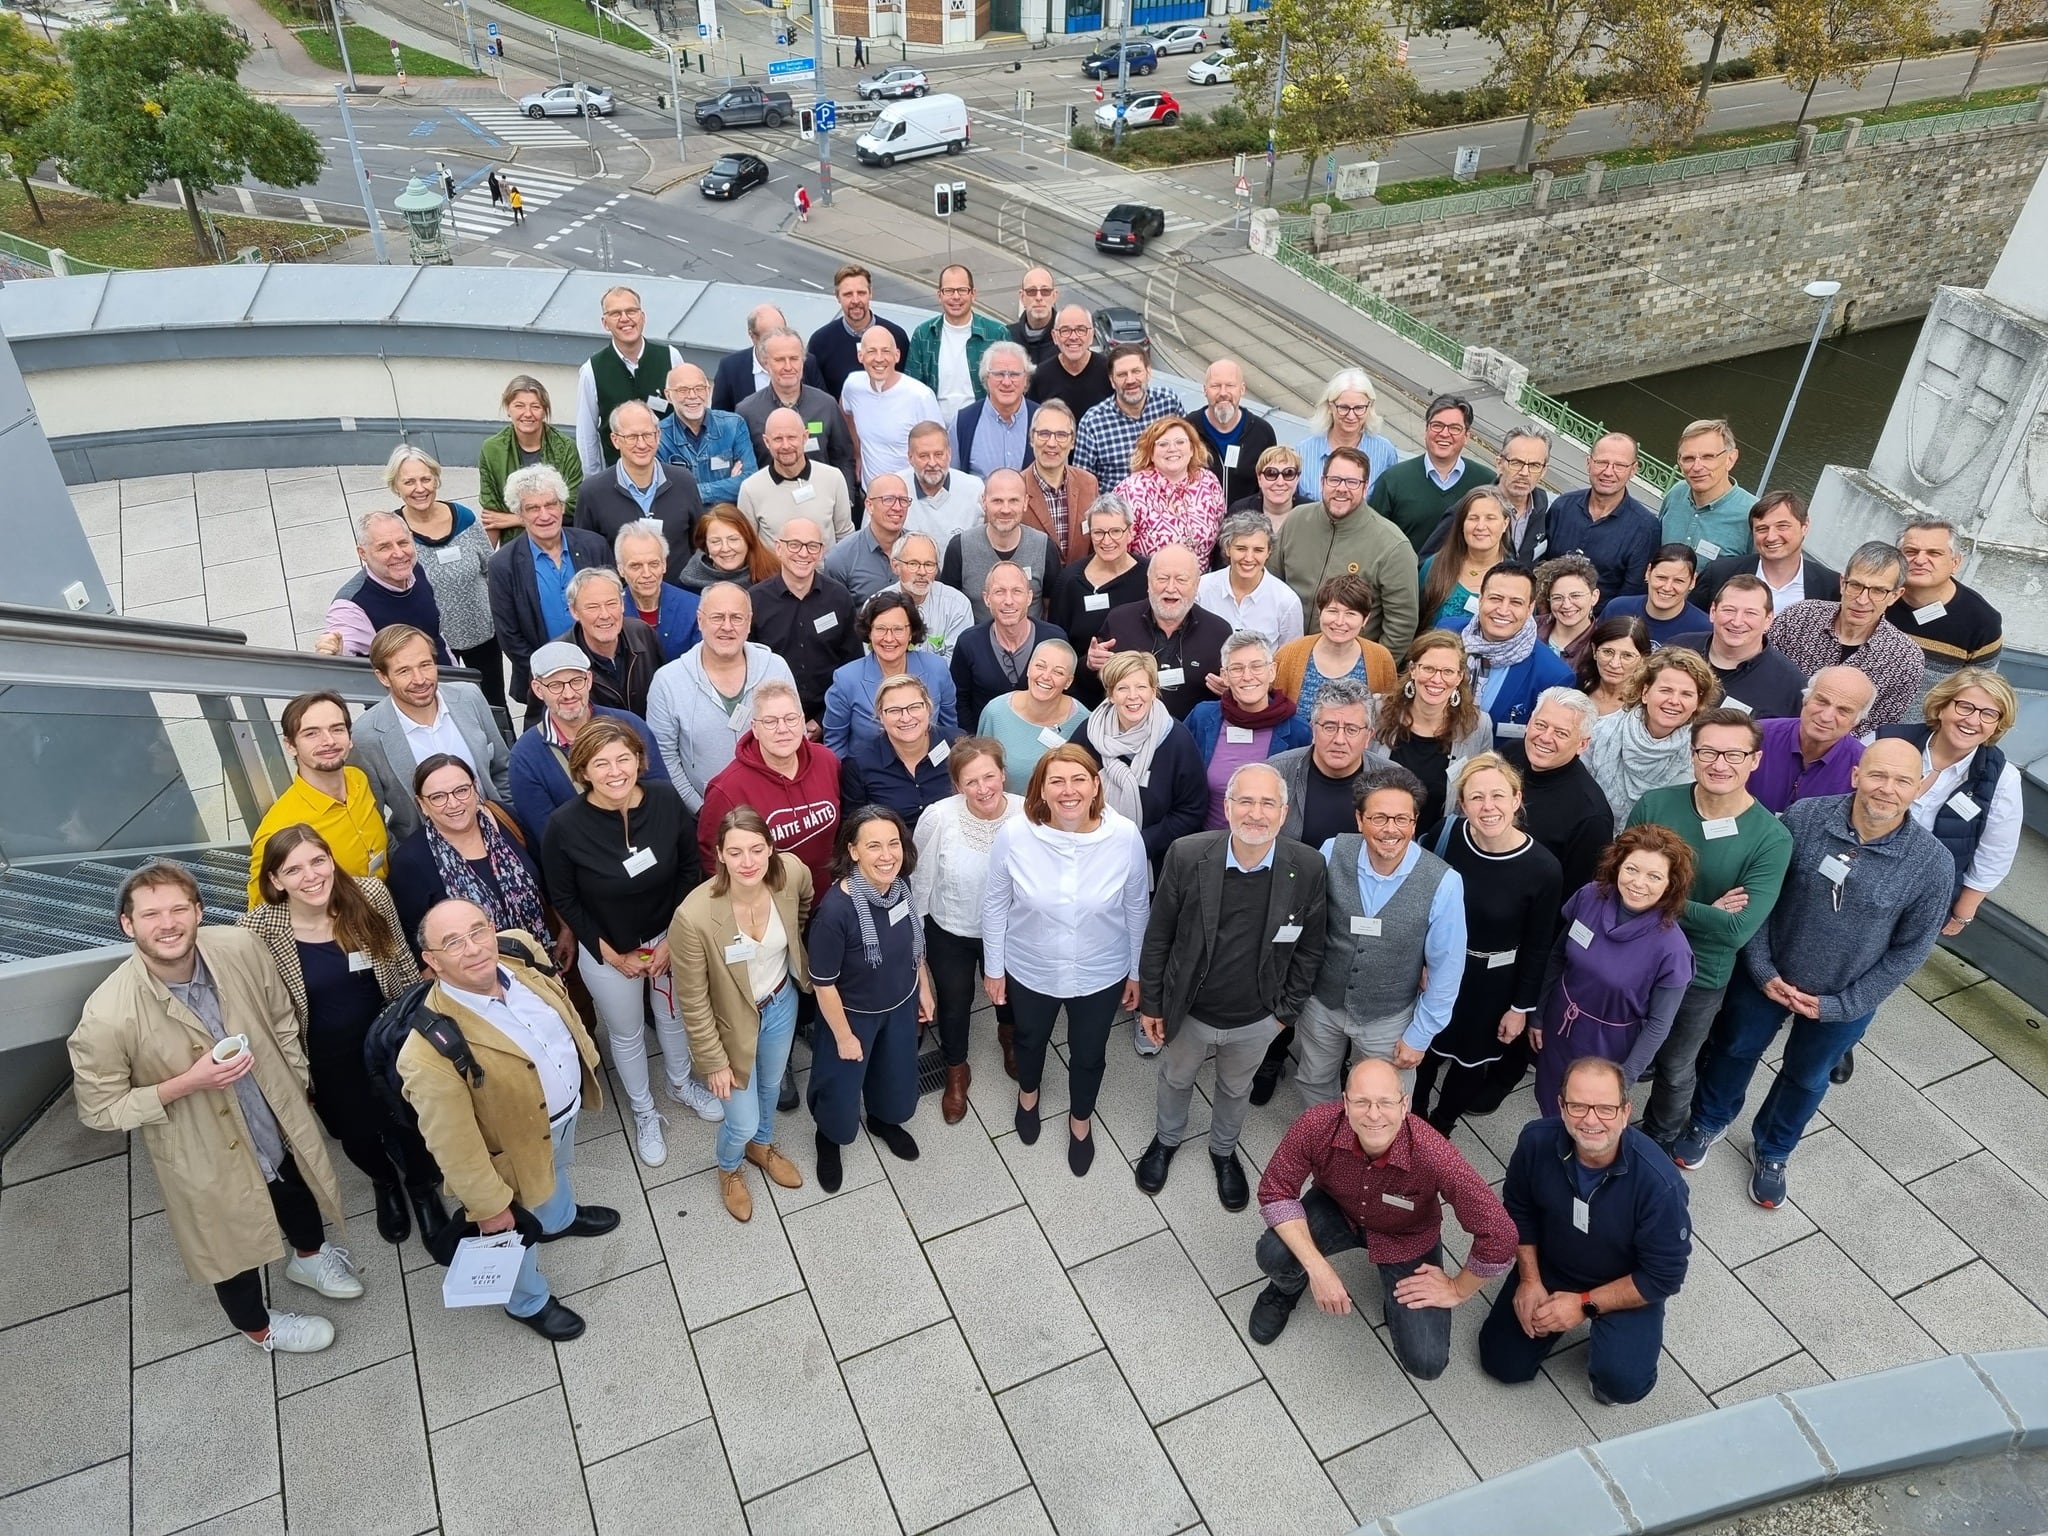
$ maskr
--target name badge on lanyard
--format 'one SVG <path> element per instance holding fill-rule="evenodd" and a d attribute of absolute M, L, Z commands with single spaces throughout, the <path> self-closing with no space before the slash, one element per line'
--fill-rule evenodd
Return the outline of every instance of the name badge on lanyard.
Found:
<path fill-rule="evenodd" d="M 1972 821 L 1981 814 L 1981 806 L 1966 793 L 1959 790 L 1947 800 L 1946 807 L 1966 823 Z"/>
<path fill-rule="evenodd" d="M 622 861 L 622 867 L 629 877 L 636 877 L 654 868 L 657 863 L 657 856 L 650 847 L 633 851 L 629 857 Z"/>

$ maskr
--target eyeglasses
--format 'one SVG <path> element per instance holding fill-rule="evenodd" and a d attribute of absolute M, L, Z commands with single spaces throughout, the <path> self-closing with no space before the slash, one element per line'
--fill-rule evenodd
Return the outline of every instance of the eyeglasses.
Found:
<path fill-rule="evenodd" d="M 1029 286 L 1020 288 L 1020 294 L 1029 297 L 1043 297 L 1050 296 L 1056 293 L 1056 288 L 1048 286 Z"/>
<path fill-rule="evenodd" d="M 782 729 L 801 729 L 805 723 L 802 714 L 786 714 L 770 717 L 756 717 L 753 722 L 755 727 L 773 730 Z"/>
<path fill-rule="evenodd" d="M 550 678 L 534 680 L 533 686 L 546 694 L 583 692 L 589 688 L 591 680 L 590 673 L 578 671 Z"/>
<path fill-rule="evenodd" d="M 1070 325 L 1066 326 L 1054 326 L 1052 333 L 1055 336 L 1078 337 L 1090 334 L 1090 327 L 1086 325 Z"/>
<path fill-rule="evenodd" d="M 1541 472 L 1547 469 L 1547 460 L 1529 460 L 1502 456 L 1498 461 L 1503 468 L 1528 472 Z"/>
<path fill-rule="evenodd" d="M 473 785 L 465 784 L 449 790 L 429 792 L 421 796 L 422 801 L 431 808 L 438 810 L 465 802 L 473 798 L 475 790 Z"/>
<path fill-rule="evenodd" d="M 1996 725 L 2002 718 L 2002 709 L 1996 706 L 1975 705 L 1959 699 L 1951 699 L 1949 705 L 1960 719 L 1979 718 L 1988 725 Z"/>
<path fill-rule="evenodd" d="M 1023 371 L 1014 369 L 992 369 L 988 377 L 993 380 L 1019 380 L 1027 377 Z"/>
<path fill-rule="evenodd" d="M 1346 415 L 1362 415 L 1368 413 L 1372 407 L 1367 403 L 1349 403 L 1333 402 L 1331 406 L 1332 413 Z"/>
<path fill-rule="evenodd" d="M 784 538 L 779 541 L 783 548 L 793 553 L 818 555 L 822 553 L 825 546 L 821 540 L 795 540 Z"/>
<path fill-rule="evenodd" d="M 906 624 L 890 625 L 872 625 L 869 632 L 871 638 L 907 639 L 912 634 L 911 626 Z"/>
<path fill-rule="evenodd" d="M 879 712 L 883 717 L 891 720 L 902 721 L 924 713 L 930 707 L 925 703 L 920 701 L 910 704 L 883 707 Z"/>
<path fill-rule="evenodd" d="M 612 435 L 616 443 L 631 443 L 650 442 L 658 439 L 659 433 L 654 431 L 632 432 L 631 433 L 614 431 Z"/>
<path fill-rule="evenodd" d="M 1591 1117 L 1609 1125 L 1621 1117 L 1627 1107 L 1625 1104 L 1598 1104 L 1566 1100 L 1560 1100 L 1560 1108 L 1566 1116 L 1582 1119 Z"/>
<path fill-rule="evenodd" d="M 1276 466 L 1272 466 L 1258 471 L 1258 479 L 1276 481 L 1299 480 L 1301 469 Z"/>
<path fill-rule="evenodd" d="M 1229 798 L 1229 803 L 1239 809 L 1247 812 L 1260 811 L 1277 814 L 1282 808 L 1282 803 L 1275 797 L 1256 797 L 1245 795 L 1238 795 Z"/>
<path fill-rule="evenodd" d="M 1383 1113 L 1395 1113 L 1401 1111 L 1407 1102 L 1405 1097 L 1385 1098 L 1367 1098 L 1344 1095 L 1344 1101 L 1348 1107 L 1361 1111 L 1377 1111 Z"/>
<path fill-rule="evenodd" d="M 1368 734 L 1370 727 L 1366 725 L 1332 720 L 1315 720 L 1312 726 L 1314 730 L 1346 740 L 1357 739 Z"/>
<path fill-rule="evenodd" d="M 1456 681 L 1464 675 L 1457 669 L 1453 668 L 1416 666 L 1411 669 L 1411 677 L 1436 681 Z"/>
<path fill-rule="evenodd" d="M 956 297 L 972 295 L 975 291 L 972 287 L 953 285 L 955 286 L 942 286 L 937 290 L 941 297 Z"/>
<path fill-rule="evenodd" d="M 687 396 L 707 395 L 712 392 L 710 384 L 683 384 L 668 386 L 671 393 Z"/>
<path fill-rule="evenodd" d="M 1051 428 L 1033 429 L 1032 436 L 1037 441 L 1052 443 L 1071 441 L 1075 434 L 1072 430 Z"/>
<path fill-rule="evenodd" d="M 937 560 L 915 559 L 904 557 L 897 557 L 895 563 L 899 569 L 907 571 L 923 571 L 936 572 L 941 564 Z"/>
<path fill-rule="evenodd" d="M 425 946 L 426 953 L 440 952 L 452 954 L 481 947 L 495 948 L 496 931 L 488 925 L 481 925 L 465 933 L 449 936 L 441 946 Z"/>
<path fill-rule="evenodd" d="M 1268 664 L 1261 662 L 1248 664 L 1242 663 L 1225 666 L 1222 670 L 1224 676 L 1228 678 L 1256 678 L 1266 673 Z"/>
<path fill-rule="evenodd" d="M 1729 450 L 1725 448 L 1707 452 L 1700 452 L 1679 455 L 1678 462 L 1681 468 L 1692 465 L 1705 465 L 1710 464 L 1725 456 Z"/>
<path fill-rule="evenodd" d="M 1321 482 L 1324 488 L 1363 489 L 1367 482 L 1364 478 L 1352 476 L 1333 476 L 1325 474 Z"/>
<path fill-rule="evenodd" d="M 1840 584 L 1844 599 L 1859 597 L 1869 599 L 1887 598 L 1900 588 L 1894 585 L 1876 585 L 1857 581 L 1844 576 Z"/>
<path fill-rule="evenodd" d="M 881 495 L 869 494 L 866 499 L 867 505 L 884 507 L 907 508 L 910 504 L 910 497 L 900 495 Z"/>
<path fill-rule="evenodd" d="M 619 319 L 641 315 L 644 311 L 638 307 L 631 307 L 603 311 L 603 318 L 607 320 Z"/>
<path fill-rule="evenodd" d="M 1369 813 L 1361 818 L 1366 825 L 1374 830 L 1404 829 L 1413 827 L 1418 819 L 1411 813 Z"/>
<path fill-rule="evenodd" d="M 1698 762 L 1708 765 L 1724 761 L 1731 766 L 1740 766 L 1758 754 L 1754 749 L 1717 749 L 1709 747 L 1696 746 L 1691 749 L 1691 756 Z"/>
<path fill-rule="evenodd" d="M 1469 430 L 1467 424 L 1461 418 L 1444 421 L 1432 421 L 1427 424 L 1427 431 L 1432 434 L 1443 435 L 1463 433 Z"/>

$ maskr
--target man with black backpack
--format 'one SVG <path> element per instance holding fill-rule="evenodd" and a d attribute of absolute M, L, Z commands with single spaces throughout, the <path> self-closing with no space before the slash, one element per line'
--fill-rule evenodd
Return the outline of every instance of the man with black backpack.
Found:
<path fill-rule="evenodd" d="M 541 942 L 517 931 L 500 936 L 481 907 L 451 899 L 429 909 L 417 933 L 423 965 L 435 979 L 418 997 L 408 994 L 373 1029 L 372 1051 L 387 1038 L 386 1018 L 410 1021 L 394 1056 L 403 1098 L 418 1115 L 420 1130 L 478 1233 L 493 1234 L 519 1227 L 529 1242 L 506 1311 L 553 1342 L 577 1338 L 586 1328 L 583 1318 L 554 1298 L 539 1270 L 534 1241 L 607 1234 L 620 1224 L 617 1210 L 576 1204 L 569 1177 L 579 1110 L 601 1104 L 597 1052 Z"/>

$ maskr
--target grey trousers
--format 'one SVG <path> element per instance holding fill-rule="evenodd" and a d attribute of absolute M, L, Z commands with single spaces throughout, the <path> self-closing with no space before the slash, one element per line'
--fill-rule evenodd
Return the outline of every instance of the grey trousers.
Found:
<path fill-rule="evenodd" d="M 1653 1062 L 1654 1085 L 1641 1129 L 1653 1139 L 1667 1144 L 1683 1134 L 1688 1123 L 1697 1082 L 1698 1062 L 1727 990 L 1726 984 L 1706 988 L 1695 983 L 1687 989 L 1674 1016 L 1672 1027 Z"/>
<path fill-rule="evenodd" d="M 1341 1095 L 1348 1057 L 1354 1046 L 1358 1055 L 1392 1061 L 1395 1048 L 1413 1017 L 1411 1010 L 1377 1020 L 1360 1023 L 1346 1013 L 1330 1009 L 1312 997 L 1305 1004 L 1295 1026 L 1299 1051 L 1297 1080 L 1306 1108 L 1333 1101 Z M 1412 1069 L 1400 1071 L 1403 1093 L 1412 1093 L 1414 1073 Z"/>
<path fill-rule="evenodd" d="M 1234 1151 L 1248 1108 L 1252 1080 L 1280 1026 L 1270 1014 L 1266 1019 L 1234 1028 L 1217 1028 L 1191 1016 L 1181 1021 L 1158 1059 L 1156 1137 L 1164 1146 L 1177 1147 L 1185 1138 L 1193 1088 L 1201 1066 L 1213 1050 L 1216 1060 L 1216 1095 L 1209 1134 L 1211 1154 L 1228 1158 Z"/>

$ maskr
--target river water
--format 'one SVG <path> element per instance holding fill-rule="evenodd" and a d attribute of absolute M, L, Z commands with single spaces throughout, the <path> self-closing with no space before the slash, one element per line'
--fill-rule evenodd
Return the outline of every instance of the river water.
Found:
<path fill-rule="evenodd" d="M 1802 345 L 1574 392 L 1568 399 L 1574 409 L 1608 427 L 1635 435 L 1649 453 L 1668 462 L 1674 458 L 1678 431 L 1691 420 L 1721 417 L 1734 423 L 1740 448 L 1736 480 L 1755 491 L 1806 348 Z M 1826 463 L 1867 467 L 1921 330 L 1916 320 L 1824 341 L 1808 375 L 1773 477 L 1776 486 L 1810 495 Z"/>

